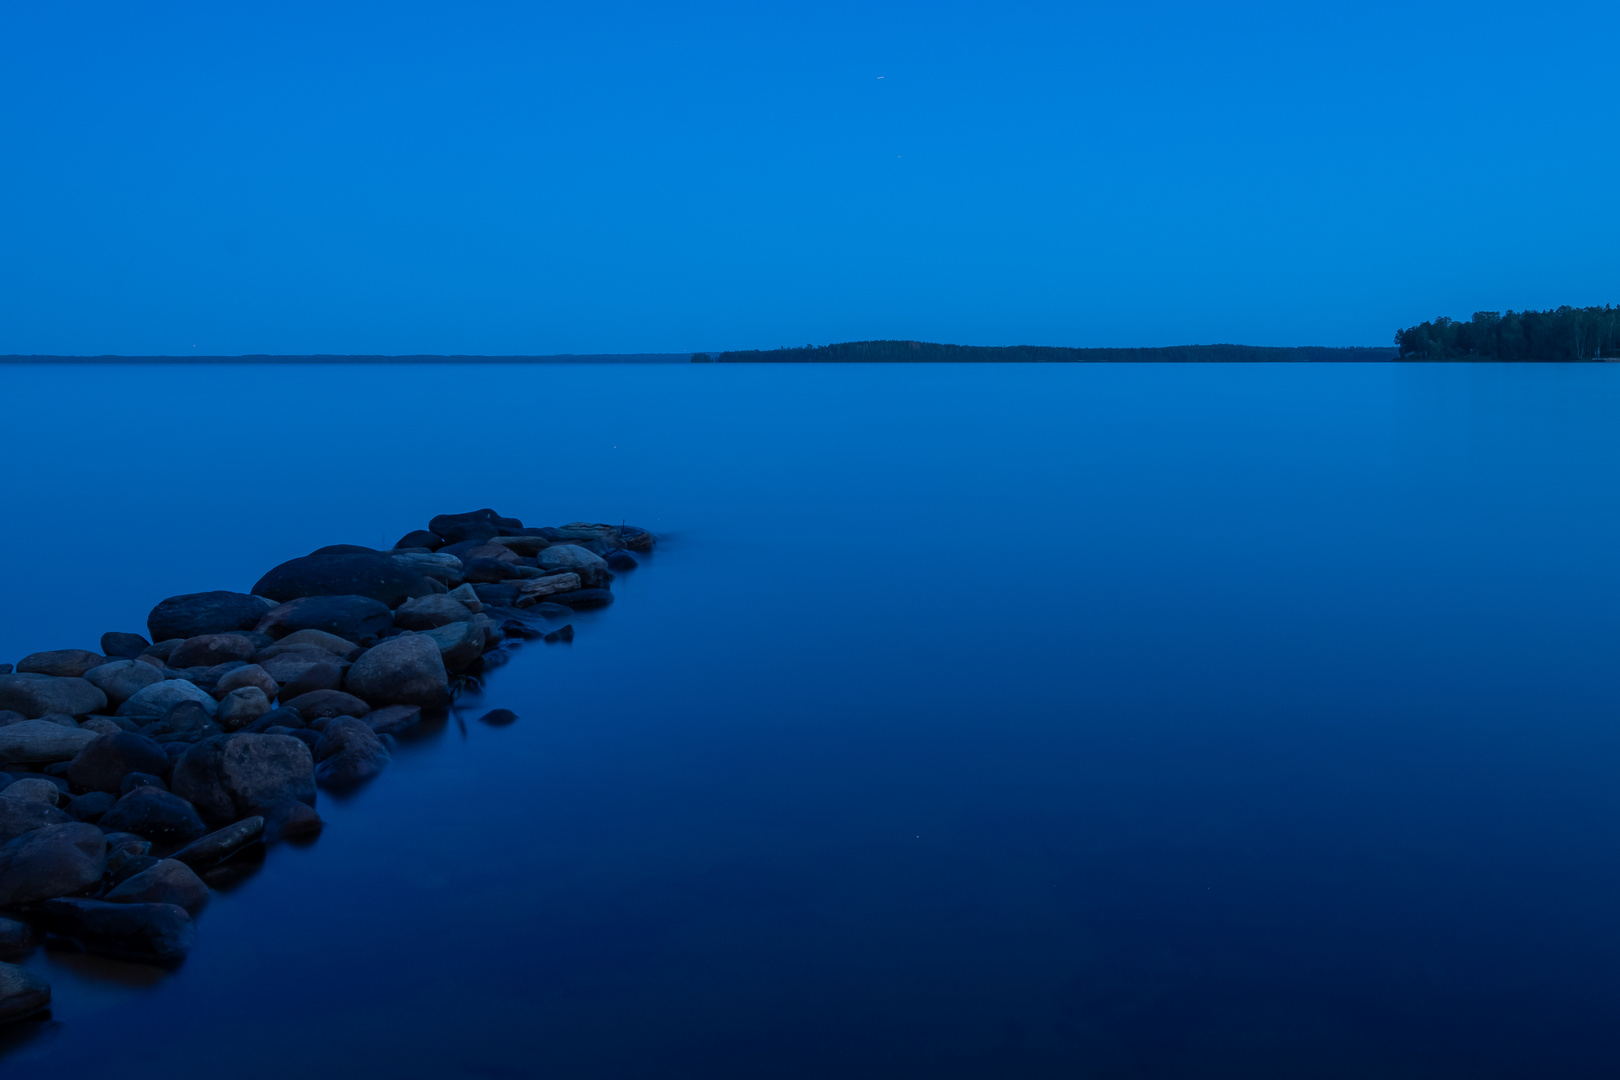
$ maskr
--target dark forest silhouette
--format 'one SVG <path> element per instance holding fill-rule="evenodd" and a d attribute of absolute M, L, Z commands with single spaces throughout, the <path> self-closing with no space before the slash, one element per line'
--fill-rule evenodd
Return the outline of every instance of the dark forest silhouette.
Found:
<path fill-rule="evenodd" d="M 1546 311 L 1476 312 L 1466 323 L 1443 316 L 1396 332 L 1395 341 L 1402 359 L 1566 362 L 1610 358 L 1620 354 L 1620 308 L 1607 306 L 1580 308 L 1565 306 Z"/>

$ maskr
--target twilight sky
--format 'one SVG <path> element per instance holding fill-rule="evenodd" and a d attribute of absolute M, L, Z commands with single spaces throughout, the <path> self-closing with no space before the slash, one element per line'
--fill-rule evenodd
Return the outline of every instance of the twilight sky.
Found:
<path fill-rule="evenodd" d="M 1620 4 L 1369 1 L 1353 3 L 569 3 L 0 3 L 0 13 L 0 353 L 524 353 L 679 351 L 897 337 L 984 345 L 1387 344 L 1394 329 L 1437 314 L 1620 301 L 1620 142 L 1615 135 L 1620 86 L 1609 57 L 1620 30 Z"/>

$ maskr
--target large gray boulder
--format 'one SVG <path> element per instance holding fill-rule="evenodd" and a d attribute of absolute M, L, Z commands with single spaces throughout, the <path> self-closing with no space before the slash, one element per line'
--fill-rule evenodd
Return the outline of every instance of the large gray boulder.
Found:
<path fill-rule="evenodd" d="M 175 763 L 170 789 L 193 804 L 205 821 L 218 827 L 252 815 L 265 815 L 280 800 L 291 798 L 313 806 L 315 795 L 314 761 L 308 745 L 292 736 L 238 733 L 209 738 L 193 746 Z"/>
<path fill-rule="evenodd" d="M 213 694 L 217 699 L 222 699 L 235 690 L 248 687 L 257 687 L 269 698 L 273 699 L 279 692 L 280 686 L 263 667 L 257 664 L 249 664 L 243 667 L 235 669 L 224 675 L 214 687 Z"/>
<path fill-rule="evenodd" d="M 50 763 L 70 760 L 87 744 L 99 737 L 96 732 L 41 719 L 32 719 L 0 727 L 0 761 L 11 762 Z"/>
<path fill-rule="evenodd" d="M 23 1019 L 48 1007 L 51 1001 L 51 990 L 47 982 L 27 969 L 10 963 L 0 963 L 0 1024 Z"/>
<path fill-rule="evenodd" d="M 172 858 L 160 860 L 154 865 L 127 878 L 104 895 L 106 900 L 117 903 L 164 903 L 179 906 L 194 916 L 205 906 L 209 898 L 209 889 L 188 865 Z"/>
<path fill-rule="evenodd" d="M 210 718 L 217 711 L 217 703 L 209 693 L 189 681 L 177 679 L 160 681 L 140 690 L 118 707 L 116 714 L 138 720 L 154 720 L 164 717 L 177 705 L 184 701 L 193 701 L 198 703 Z"/>
<path fill-rule="evenodd" d="M 259 597 L 227 591 L 213 591 L 170 597 L 159 603 L 148 616 L 148 626 L 151 638 L 155 642 L 189 638 L 200 635 L 252 630 L 271 605 Z"/>
<path fill-rule="evenodd" d="M 107 657 L 97 653 L 79 649 L 67 649 L 32 653 L 16 663 L 15 670 L 20 673 L 29 673 L 63 677 L 81 677 L 94 668 L 107 662 Z"/>
<path fill-rule="evenodd" d="M 344 683 L 349 692 L 374 704 L 403 704 L 436 707 L 448 705 L 450 698 L 447 672 L 438 647 L 434 640 L 422 634 L 408 634 L 386 639 L 363 654 L 350 668 Z"/>
<path fill-rule="evenodd" d="M 160 775 L 167 770 L 168 760 L 162 746 L 145 736 L 130 732 L 118 732 L 98 735 L 83 746 L 70 761 L 67 777 L 76 790 L 120 793 L 124 778 L 132 773 Z"/>
<path fill-rule="evenodd" d="M 106 841 L 102 832 L 95 824 L 75 823 L 47 825 L 23 834 L 0 847 L 0 909 L 81 892 L 100 882 L 105 866 Z"/>
<path fill-rule="evenodd" d="M 53 931 L 76 940 L 87 951 L 135 959 L 172 961 L 184 957 L 195 940 L 195 926 L 187 912 L 177 905 L 162 903 L 118 903 L 86 899 L 57 899 L 48 901 L 41 909 L 42 916 Z"/>
<path fill-rule="evenodd" d="M 284 603 L 304 597 L 323 596 L 356 596 L 370 598 L 392 608 L 413 597 L 427 595 L 435 591 L 420 574 L 381 554 L 358 553 L 316 554 L 288 561 L 270 570 L 253 588 L 256 594 Z"/>
<path fill-rule="evenodd" d="M 74 819 L 64 811 L 41 802 L 0 799 L 0 846 L 20 836 L 48 825 L 71 823 Z"/>
<path fill-rule="evenodd" d="M 163 680 L 162 674 L 151 664 L 131 659 L 120 659 L 95 667 L 85 674 L 84 679 L 105 694 L 110 705 L 117 706 L 142 689 Z"/>
<path fill-rule="evenodd" d="M 303 596 L 282 604 L 268 611 L 255 629 L 277 640 L 300 630 L 318 630 L 355 643 L 375 638 L 386 632 L 392 623 L 389 606 L 368 596 L 350 595 L 324 596 Z"/>
<path fill-rule="evenodd" d="M 51 713 L 79 717 L 104 710 L 108 702 L 105 694 L 83 678 L 52 676 L 34 673 L 0 674 L 0 710 L 10 710 L 35 719 Z"/>
<path fill-rule="evenodd" d="M 572 570 L 576 568 L 593 568 L 605 570 L 607 565 L 604 559 L 589 550 L 574 544 L 556 544 L 543 550 L 536 556 L 539 567 L 549 570 Z"/>
<path fill-rule="evenodd" d="M 222 698 L 215 718 L 219 726 L 225 731 L 239 730 L 271 711 L 272 705 L 264 691 L 256 686 L 244 686 L 231 691 Z"/>

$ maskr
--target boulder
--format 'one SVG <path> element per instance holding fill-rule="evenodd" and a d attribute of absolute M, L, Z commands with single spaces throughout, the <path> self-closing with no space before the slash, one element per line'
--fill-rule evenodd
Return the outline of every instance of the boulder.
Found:
<path fill-rule="evenodd" d="M 449 597 L 461 603 L 475 613 L 479 612 L 483 606 L 478 594 L 471 584 L 463 584 L 448 593 Z"/>
<path fill-rule="evenodd" d="M 104 791 L 91 791 L 73 798 L 64 809 L 74 820 L 95 823 L 117 802 L 117 796 Z"/>
<path fill-rule="evenodd" d="M 311 839 L 319 835 L 325 824 L 313 807 L 301 801 L 289 799 L 280 801 L 266 812 L 264 836 L 267 842 L 282 840 L 298 841 Z"/>
<path fill-rule="evenodd" d="M 278 643 L 262 651 L 263 656 L 272 657 L 294 651 L 313 649 L 329 654 L 331 658 L 346 659 L 360 650 L 360 646 L 353 641 L 335 634 L 315 629 L 302 629 L 289 634 Z M 392 625 L 390 620 L 379 633 L 385 632 Z"/>
<path fill-rule="evenodd" d="M 23 835 L 47 826 L 72 823 L 74 819 L 66 812 L 44 803 L 22 800 L 0 800 L 0 846 Z"/>
<path fill-rule="evenodd" d="M 241 730 L 250 733 L 260 733 L 271 727 L 282 727 L 292 729 L 306 726 L 301 714 L 297 709 L 286 706 L 279 706 Z"/>
<path fill-rule="evenodd" d="M 503 637 L 507 637 L 524 640 L 535 640 L 543 637 L 544 632 L 527 623 L 515 618 L 509 618 L 502 621 L 499 625 L 499 629 Z"/>
<path fill-rule="evenodd" d="M 142 653 L 151 644 L 139 634 L 124 632 L 106 632 L 100 639 L 101 652 L 110 659 L 132 659 Z"/>
<path fill-rule="evenodd" d="M 510 710 L 502 708 L 497 708 L 489 711 L 479 717 L 479 721 L 490 726 L 506 726 L 517 721 L 518 716 Z"/>
<path fill-rule="evenodd" d="M 184 844 L 201 837 L 208 831 L 194 806 L 178 795 L 149 786 L 141 786 L 121 797 L 101 818 L 100 825 L 104 830 L 130 832 L 156 842 L 170 844 Z"/>
<path fill-rule="evenodd" d="M 466 605 L 448 595 L 436 595 L 410 600 L 393 613 L 394 624 L 406 630 L 430 630 L 450 623 L 470 621 L 474 614 Z"/>
<path fill-rule="evenodd" d="M 102 831 L 97 826 L 78 822 L 49 824 L 22 834 L 0 847 L 0 909 L 83 892 L 98 883 L 104 873 L 106 844 Z"/>
<path fill-rule="evenodd" d="M 32 928 L 26 923 L 13 919 L 0 917 L 0 957 L 14 957 L 34 947 L 37 943 L 37 938 Z"/>
<path fill-rule="evenodd" d="M 99 737 L 95 732 L 62 725 L 43 719 L 32 719 L 0 727 L 0 761 L 9 762 L 48 763 L 70 760 L 88 743 Z"/>
<path fill-rule="evenodd" d="M 13 781 L 0 790 L 0 798 L 10 798 L 40 802 L 53 807 L 59 806 L 64 800 L 61 790 L 57 785 L 42 777 L 25 777 Z"/>
<path fill-rule="evenodd" d="M 500 560 L 485 558 L 470 558 L 464 564 L 462 576 L 464 582 L 475 584 L 494 584 L 516 579 L 521 579 L 525 576 L 520 570 L 525 569 Z"/>
<path fill-rule="evenodd" d="M 573 522 L 553 529 L 545 530 L 548 534 L 558 539 L 584 542 L 602 540 L 618 543 L 621 527 L 602 523 Z"/>
<path fill-rule="evenodd" d="M 142 772 L 131 772 L 125 775 L 119 786 L 118 795 L 124 795 L 140 787 L 148 786 L 167 791 L 168 787 L 160 775 Z M 169 763 L 165 754 L 165 767 Z"/>
<path fill-rule="evenodd" d="M 315 794 L 314 760 L 307 745 L 291 736 L 241 733 L 214 737 L 190 747 L 175 765 L 171 785 L 175 793 L 191 801 L 206 822 L 218 826 L 264 812 L 283 799 L 293 799 L 313 805 Z"/>
<path fill-rule="evenodd" d="M 162 719 L 145 724 L 140 730 L 141 734 L 160 744 L 179 742 L 192 743 L 221 733 L 221 729 L 215 724 L 200 703 L 193 701 L 183 701 L 175 705 Z"/>
<path fill-rule="evenodd" d="M 477 539 L 481 542 L 502 534 L 503 529 L 509 532 L 522 530 L 522 524 L 518 519 L 504 518 L 490 508 L 470 512 L 435 516 L 429 523 L 428 529 L 450 543 L 454 543 Z"/>
<path fill-rule="evenodd" d="M 548 643 L 570 642 L 576 637 L 572 624 L 566 624 L 561 627 L 544 635 L 544 640 Z"/>
<path fill-rule="evenodd" d="M 197 636 L 252 630 L 271 605 L 259 597 L 224 590 L 170 597 L 159 603 L 148 616 L 148 627 L 152 641 L 161 643 L 173 639 L 185 639 Z"/>
<path fill-rule="evenodd" d="M 79 726 L 84 730 L 91 731 L 97 734 L 104 734 L 133 729 L 139 726 L 126 718 L 116 718 L 92 715 L 86 718 Z"/>
<path fill-rule="evenodd" d="M 248 664 L 224 675 L 214 687 L 213 696 L 220 700 L 233 691 L 247 687 L 256 687 L 268 698 L 274 698 L 280 691 L 280 685 L 258 664 Z"/>
<path fill-rule="evenodd" d="M 435 550 L 444 545 L 445 539 L 437 534 L 428 530 L 415 530 L 406 534 L 394 545 L 394 549 L 411 548 L 426 548 L 430 550 Z"/>
<path fill-rule="evenodd" d="M 163 675 L 152 665 L 131 659 L 117 659 L 94 668 L 86 673 L 84 680 L 104 693 L 110 705 L 117 706 L 142 689 L 163 680 Z"/>
<path fill-rule="evenodd" d="M 245 686 L 231 691 L 221 700 L 215 719 L 222 731 L 234 731 L 239 730 L 271 711 L 271 702 L 263 690 L 256 686 Z"/>
<path fill-rule="evenodd" d="M 265 831 L 265 817 L 255 815 L 210 833 L 175 852 L 171 858 L 197 870 L 204 870 L 225 861 L 244 848 L 261 840 Z"/>
<path fill-rule="evenodd" d="M 22 1020 L 47 1008 L 51 1001 L 51 988 L 45 980 L 27 969 L 11 963 L 0 963 L 0 1024 Z"/>
<path fill-rule="evenodd" d="M 538 554 L 537 561 L 540 567 L 547 570 L 572 570 L 576 568 L 595 568 L 606 569 L 607 564 L 601 557 L 576 544 L 557 544 L 546 548 Z"/>
<path fill-rule="evenodd" d="M 637 569 L 640 563 L 628 551 L 618 550 L 606 555 L 605 559 L 610 569 L 617 571 L 627 571 Z"/>
<path fill-rule="evenodd" d="M 511 564 L 519 563 L 522 557 L 520 554 L 509 547 L 493 543 L 486 543 L 467 550 L 464 555 L 458 556 L 464 563 L 473 560 L 486 558 Z"/>
<path fill-rule="evenodd" d="M 0 674 L 0 710 L 12 710 L 28 718 L 37 718 L 47 714 L 56 713 L 77 717 L 103 711 L 108 703 L 105 694 L 83 678 L 52 676 L 34 673 Z M 0 761 L 17 759 L 7 759 L 0 755 Z"/>
<path fill-rule="evenodd" d="M 387 605 L 368 596 L 354 595 L 318 595 L 300 597 L 279 605 L 266 613 L 257 626 L 258 631 L 278 639 L 301 630 L 316 630 L 353 642 L 374 639 L 386 631 L 391 624 L 390 610 Z"/>
<path fill-rule="evenodd" d="M 500 607 L 513 605 L 518 595 L 518 585 L 503 582 L 494 584 L 476 584 L 472 586 L 480 602 L 486 607 Z"/>
<path fill-rule="evenodd" d="M 431 638 L 439 650 L 443 665 L 448 672 L 459 672 L 464 670 L 479 658 L 484 651 L 485 635 L 483 628 L 472 620 L 450 623 L 433 629 L 420 632 L 420 636 Z"/>
<path fill-rule="evenodd" d="M 581 589 L 570 592 L 552 594 L 547 599 L 552 602 L 564 605 L 575 610 L 598 608 L 612 603 L 615 596 L 607 589 Z"/>
<path fill-rule="evenodd" d="M 231 661 L 246 662 L 252 659 L 260 646 L 252 639 L 243 634 L 201 634 L 187 639 L 173 649 L 167 659 L 168 666 L 175 669 L 198 667 L 210 667 Z"/>
<path fill-rule="evenodd" d="M 432 591 L 421 575 L 380 554 L 352 553 L 307 556 L 281 564 L 270 571 L 255 585 L 255 592 L 281 603 L 312 596 L 353 596 L 368 597 L 392 608 L 410 598 L 427 594 Z"/>
<path fill-rule="evenodd" d="M 322 786 L 344 788 L 366 781 L 383 771 L 391 761 L 390 753 L 370 727 L 355 717 L 341 716 L 330 721 L 326 726 L 314 750 L 317 782 Z"/>
<path fill-rule="evenodd" d="M 296 709 L 307 725 L 319 719 L 341 716 L 362 716 L 370 711 L 370 706 L 364 701 L 350 694 L 336 690 L 318 690 L 300 696 L 287 702 L 288 707 Z"/>
<path fill-rule="evenodd" d="M 558 593 L 574 591 L 580 588 L 582 583 L 578 574 L 573 572 L 558 572 L 523 581 L 518 585 L 519 606 L 529 606 L 523 602 L 526 598 L 530 605 L 543 597 Z"/>
<path fill-rule="evenodd" d="M 160 860 L 149 855 L 150 843 L 143 841 L 144 849 L 124 846 L 114 851 L 110 844 L 105 881 L 107 885 L 115 886 L 135 875 L 156 865 Z"/>
<path fill-rule="evenodd" d="M 331 660 L 311 662 L 307 657 L 290 657 L 282 656 L 269 659 L 261 666 L 276 679 L 280 685 L 278 697 L 281 701 L 286 702 L 311 692 L 322 690 L 336 690 L 343 685 L 343 666 Z"/>
<path fill-rule="evenodd" d="M 392 705 L 378 708 L 364 715 L 363 721 L 377 734 L 389 734 L 404 730 L 418 723 L 421 717 L 421 708 L 416 706 Z"/>
<path fill-rule="evenodd" d="M 167 679 L 153 684 L 137 692 L 117 708 L 117 715 L 130 717 L 139 721 L 146 719 L 155 720 L 165 716 L 177 705 L 186 701 L 196 702 L 211 719 L 218 706 L 211 695 L 191 682 L 179 679 Z"/>
<path fill-rule="evenodd" d="M 170 858 L 157 861 L 154 865 L 127 878 L 104 895 L 107 901 L 118 903 L 149 903 L 172 904 L 182 908 L 193 917 L 205 906 L 209 898 L 209 889 L 187 863 Z"/>
<path fill-rule="evenodd" d="M 431 707 L 446 706 L 450 700 L 448 676 L 437 645 L 432 639 L 420 634 L 408 634 L 387 639 L 370 649 L 352 665 L 344 682 L 350 692 L 374 704 L 407 704 Z"/>
<path fill-rule="evenodd" d="M 516 536 L 497 536 L 486 543 L 506 548 L 519 556 L 532 557 L 553 544 L 553 540 L 543 536 L 526 535 Z"/>
<path fill-rule="evenodd" d="M 32 653 L 19 660 L 14 667 L 16 672 L 62 677 L 81 677 L 90 670 L 107 662 L 107 657 L 97 653 L 78 649 L 68 649 Z"/>
<path fill-rule="evenodd" d="M 55 899 L 42 906 L 41 916 L 53 932 L 75 940 L 87 951 L 130 959 L 174 961 L 184 957 L 195 940 L 195 926 L 187 912 L 177 905 L 162 903 L 118 903 L 87 899 Z"/>
<path fill-rule="evenodd" d="M 656 537 L 646 529 L 630 526 L 622 526 L 620 530 L 620 538 L 627 549 L 634 551 L 650 551 L 654 545 Z"/>
<path fill-rule="evenodd" d="M 160 774 L 167 770 L 167 759 L 161 745 L 144 735 L 120 731 L 115 733 L 98 735 L 86 743 L 72 758 L 67 773 L 70 783 L 78 790 L 120 793 L 126 777 L 133 773 Z"/>
<path fill-rule="evenodd" d="M 428 578 L 450 586 L 460 583 L 463 569 L 462 559 L 453 553 L 417 551 L 419 552 L 395 552 L 390 554 L 391 558 L 402 565 Z"/>

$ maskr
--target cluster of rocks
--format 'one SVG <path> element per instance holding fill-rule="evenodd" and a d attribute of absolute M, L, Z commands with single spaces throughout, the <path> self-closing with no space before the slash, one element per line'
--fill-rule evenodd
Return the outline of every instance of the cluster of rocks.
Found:
<path fill-rule="evenodd" d="M 169 597 L 150 611 L 147 636 L 117 631 L 102 635 L 99 652 L 77 649 L 39 652 L 0 667 L 0 956 L 14 957 L 49 935 L 89 951 L 163 963 L 183 958 L 196 936 L 192 919 L 209 900 L 209 871 L 260 845 L 318 834 L 317 787 L 341 789 L 365 782 L 389 764 L 394 734 L 449 706 L 456 694 L 504 657 L 506 644 L 527 639 L 572 640 L 571 624 L 545 633 L 532 617 L 560 618 L 611 602 L 613 572 L 633 568 L 654 537 L 642 528 L 582 523 L 535 529 L 488 509 L 437 517 L 387 551 L 349 545 L 330 546 L 270 569 L 248 593 L 212 592 Z M 0 1023 L 34 1014 L 49 1003 L 49 986 L 25 968 L 0 961 Z M 517 719 L 508 710 L 495 710 L 486 718 L 497 725 Z"/>

